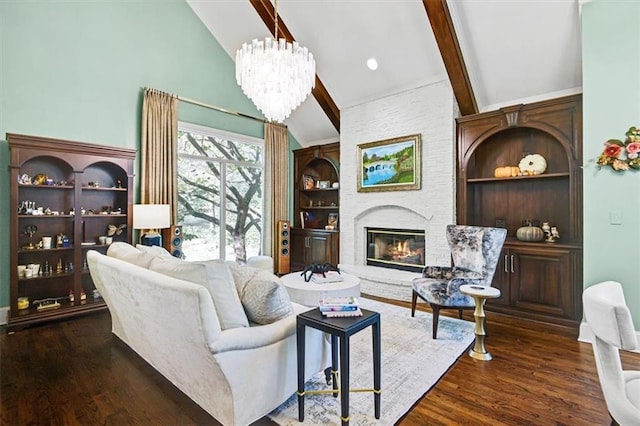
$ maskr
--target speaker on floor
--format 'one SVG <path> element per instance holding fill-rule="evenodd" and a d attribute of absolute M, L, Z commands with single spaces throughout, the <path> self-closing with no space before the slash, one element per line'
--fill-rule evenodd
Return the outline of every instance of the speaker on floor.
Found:
<path fill-rule="evenodd" d="M 179 258 L 183 258 L 182 246 L 183 242 L 183 233 L 181 225 L 171 225 L 170 227 L 162 230 L 162 235 L 163 247 L 173 256 Z"/>
<path fill-rule="evenodd" d="M 279 274 L 286 274 L 290 272 L 290 222 L 285 220 L 280 220 L 278 223 L 277 235 L 278 245 L 277 244 L 278 250 L 276 257 L 276 264 L 277 268 L 276 272 Z"/>

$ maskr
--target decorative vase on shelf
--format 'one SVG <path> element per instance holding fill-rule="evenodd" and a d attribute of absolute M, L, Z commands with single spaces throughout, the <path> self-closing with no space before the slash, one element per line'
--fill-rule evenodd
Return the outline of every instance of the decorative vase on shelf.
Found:
<path fill-rule="evenodd" d="M 533 242 L 540 241 L 544 238 L 545 234 L 542 229 L 536 226 L 532 226 L 531 224 L 527 224 L 519 228 L 516 233 L 516 238 L 521 241 L 529 242 Z"/>

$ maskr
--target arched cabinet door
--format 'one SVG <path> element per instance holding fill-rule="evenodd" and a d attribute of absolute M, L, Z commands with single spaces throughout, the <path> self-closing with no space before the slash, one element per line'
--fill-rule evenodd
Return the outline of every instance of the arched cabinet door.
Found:
<path fill-rule="evenodd" d="M 99 237 L 109 234 L 110 225 L 115 225 L 114 240 L 131 242 L 131 215 L 133 199 L 133 167 L 137 151 L 28 135 L 6 134 L 11 153 L 10 174 L 11 183 L 10 200 L 11 209 L 10 230 L 10 306 L 8 329 L 15 330 L 42 322 L 104 309 L 106 305 L 96 292 L 85 262 L 86 251 L 92 248 L 106 253 L 107 241 Z"/>
<path fill-rule="evenodd" d="M 501 262 L 493 282 L 502 289 L 503 298 L 486 302 L 489 309 L 522 317 L 577 328 L 581 320 L 582 258 L 582 147 L 582 103 L 580 95 L 576 95 L 524 105 L 519 105 L 457 119 L 457 221 L 461 224 L 504 227 L 508 233 Z M 556 227 L 562 237 L 554 243 L 518 241 L 516 232 L 526 221 L 541 225 L 544 221 Z M 545 159 L 546 167 L 543 173 L 536 175 L 521 173 L 496 173 L 497 168 L 517 167 L 522 159 L 529 154 L 539 154 Z M 554 280 L 548 278 L 552 269 Z"/>

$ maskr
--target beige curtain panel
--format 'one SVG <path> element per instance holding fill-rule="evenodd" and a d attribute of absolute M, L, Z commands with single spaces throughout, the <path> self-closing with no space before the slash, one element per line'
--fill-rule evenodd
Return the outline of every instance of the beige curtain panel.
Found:
<path fill-rule="evenodd" d="M 175 96 L 152 89 L 145 89 L 142 110 L 141 165 L 141 204 L 170 204 L 172 213 L 172 223 L 177 223 L 177 204 L 178 200 L 177 179 L 177 138 L 178 118 L 177 107 L 178 101 Z"/>
<path fill-rule="evenodd" d="M 279 252 L 277 233 L 279 220 L 288 220 L 288 188 L 289 166 L 289 147 L 288 134 L 286 126 L 269 123 L 265 123 L 265 192 L 266 198 L 265 207 L 265 235 L 271 235 L 270 241 L 271 255 L 274 256 Z"/>

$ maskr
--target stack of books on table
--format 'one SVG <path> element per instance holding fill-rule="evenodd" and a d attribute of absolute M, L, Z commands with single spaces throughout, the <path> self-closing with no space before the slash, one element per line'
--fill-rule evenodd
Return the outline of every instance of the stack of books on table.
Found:
<path fill-rule="evenodd" d="M 362 316 L 363 314 L 359 307 L 358 300 L 356 297 L 349 296 L 347 297 L 328 297 L 324 298 L 320 301 L 319 308 L 324 317 L 353 317 Z"/>
<path fill-rule="evenodd" d="M 311 277 L 311 281 L 315 283 L 325 283 L 340 282 L 345 281 L 343 277 L 339 272 L 335 271 L 328 271 L 323 274 L 321 273 L 314 273 Z"/>

